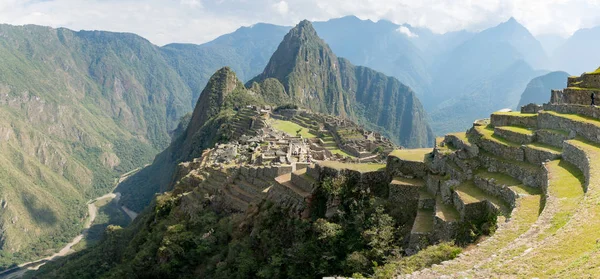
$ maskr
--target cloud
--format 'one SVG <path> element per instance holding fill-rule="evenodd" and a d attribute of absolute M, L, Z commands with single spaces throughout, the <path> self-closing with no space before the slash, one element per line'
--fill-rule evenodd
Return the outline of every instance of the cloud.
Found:
<path fill-rule="evenodd" d="M 408 27 L 404 26 L 400 26 L 396 31 L 405 35 L 408 37 L 418 37 L 418 35 L 412 32 Z"/>
<path fill-rule="evenodd" d="M 370 19 L 374 21 L 385 19 L 398 24 L 407 23 L 414 27 L 426 27 L 437 33 L 466 29 L 476 31 L 496 25 L 513 16 L 534 34 L 554 33 L 564 36 L 569 35 L 579 29 L 600 25 L 600 0 L 455 0 L 451 1 L 441 0 L 143 0 L 58 0 L 46 1 L 0 0 L 0 22 L 12 24 L 35 24 L 69 28 L 74 30 L 89 29 L 136 33 L 159 45 L 175 42 L 201 43 L 233 31 L 241 26 L 248 26 L 258 22 L 265 22 L 283 25 L 293 25 L 303 19 L 316 20 L 324 20 L 349 15 L 355 15 L 362 19 Z M 398 30 L 410 37 L 410 30 Z"/>
<path fill-rule="evenodd" d="M 287 14 L 289 10 L 289 7 L 287 3 L 288 2 L 282 1 L 279 2 L 274 4 L 274 7 L 277 12 L 282 15 L 286 15 Z"/>
<path fill-rule="evenodd" d="M 194 8 L 202 8 L 202 3 L 198 0 L 182 0 L 179 2 L 183 5 L 188 6 Z"/>

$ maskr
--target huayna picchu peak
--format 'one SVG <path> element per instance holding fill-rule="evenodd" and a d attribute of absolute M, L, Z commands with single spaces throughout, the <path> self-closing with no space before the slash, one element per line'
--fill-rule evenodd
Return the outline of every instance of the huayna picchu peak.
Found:
<path fill-rule="evenodd" d="M 285 91 L 265 97 L 267 101 L 277 102 L 285 100 L 317 112 L 334 114 L 346 117 L 377 131 L 385 134 L 399 145 L 409 147 L 424 147 L 433 145 L 433 133 L 427 122 L 427 117 L 420 102 L 412 90 L 394 78 L 386 76 L 369 68 L 353 65 L 347 60 L 336 56 L 325 42 L 320 38 L 310 22 L 305 20 L 292 29 L 284 38 L 262 73 L 247 83 L 248 88 L 260 83 L 273 82 L 270 78 L 274 78 L 282 84 Z"/>

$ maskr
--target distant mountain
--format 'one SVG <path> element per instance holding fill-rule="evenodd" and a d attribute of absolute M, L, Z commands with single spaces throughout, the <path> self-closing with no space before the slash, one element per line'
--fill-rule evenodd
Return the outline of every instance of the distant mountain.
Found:
<path fill-rule="evenodd" d="M 156 152 L 166 147 L 171 140 L 169 131 L 175 128 L 181 116 L 191 110 L 192 93 L 176 72 L 170 67 L 157 46 L 134 34 L 93 31 L 76 32 L 62 28 L 56 29 L 32 25 L 22 26 L 0 25 L 0 139 L 0 159 L 2 163 L 0 185 L 0 268 L 42 255 L 67 242 L 80 232 L 87 213 L 87 201 L 110 191 L 119 175 L 150 162 Z"/>
<path fill-rule="evenodd" d="M 588 29 L 582 29 L 574 33 L 563 45 L 556 49 L 553 55 L 553 59 L 555 62 L 555 68 L 560 69 L 575 75 L 579 75 L 591 69 L 597 68 L 598 62 L 600 59 L 600 54 L 598 51 L 598 47 L 600 44 L 600 26 Z"/>
<path fill-rule="evenodd" d="M 439 105 L 437 109 L 431 113 L 431 125 L 436 132 L 441 134 L 466 130 L 468 125 L 475 119 L 484 117 L 492 112 L 502 109 L 507 108 L 515 109 L 521 94 L 530 80 L 544 72 L 533 70 L 525 61 L 519 60 L 506 68 L 503 72 L 491 76 L 486 80 L 471 84 L 471 88 L 466 93 L 454 98 L 448 100 Z"/>
<path fill-rule="evenodd" d="M 432 126 L 437 134 L 456 131 L 461 131 L 467 128 L 475 118 L 484 117 L 494 110 L 506 107 L 515 108 L 527 83 L 534 77 L 544 73 L 535 70 L 532 66 L 545 58 L 544 52 L 539 42 L 521 25 L 512 18 L 510 20 L 492 28 L 482 31 L 460 45 L 450 52 L 440 58 L 433 66 L 434 86 L 432 94 L 424 98 L 424 104 L 432 116 Z"/>
<path fill-rule="evenodd" d="M 285 90 L 284 94 L 293 102 L 318 112 L 346 116 L 387 135 L 401 145 L 409 147 L 428 146 L 433 142 L 433 135 L 427 124 L 425 113 L 419 101 L 412 90 L 395 79 L 384 75 L 368 68 L 353 65 L 346 59 L 338 58 L 324 41 L 320 38 L 310 22 L 303 21 L 291 30 L 284 38 L 262 73 L 247 83 L 251 87 L 255 82 L 259 84 L 270 78 L 278 80 L 283 86 Z"/>
<path fill-rule="evenodd" d="M 554 56 L 554 52 L 567 41 L 568 38 L 563 37 L 557 34 L 540 34 L 542 35 L 537 35 L 536 38 L 541 44 L 549 58 L 551 58 Z M 551 66 L 557 66 L 553 64 L 552 64 Z"/>
<path fill-rule="evenodd" d="M 362 20 L 352 15 L 338 19 L 334 19 L 324 22 L 314 22 L 314 27 L 321 38 L 330 46 L 334 53 L 349 60 L 352 64 L 370 67 L 387 75 L 394 76 L 401 82 L 412 88 L 420 95 L 430 91 L 431 79 L 427 67 L 431 58 L 412 42 L 410 37 L 398 30 L 401 26 L 384 20 L 373 22 L 369 20 Z M 424 48 L 428 46 L 429 41 L 421 43 Z"/>
<path fill-rule="evenodd" d="M 552 72 L 542 76 L 537 77 L 530 81 L 525 90 L 522 94 L 517 108 L 527 104 L 532 103 L 541 104 L 549 102 L 550 98 L 550 94 L 551 90 L 555 89 L 561 89 L 567 87 L 567 81 L 569 74 L 565 72 L 557 71 L 559 72 Z"/>
<path fill-rule="evenodd" d="M 201 45 L 189 44 L 169 44 L 162 47 L 161 51 L 171 66 L 176 69 L 193 92 L 193 105 L 212 74 L 219 69 L 226 66 L 230 67 L 236 72 L 241 80 L 247 80 L 259 74 L 267 63 L 270 57 L 285 34 L 289 31 L 289 27 L 260 23 L 249 27 L 242 27 L 232 33 L 224 35 L 210 42 Z"/>

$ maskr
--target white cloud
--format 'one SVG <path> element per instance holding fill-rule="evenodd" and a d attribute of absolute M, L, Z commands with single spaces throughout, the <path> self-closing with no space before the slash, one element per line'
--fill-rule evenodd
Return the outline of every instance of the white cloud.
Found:
<path fill-rule="evenodd" d="M 405 35 L 408 37 L 418 37 L 418 35 L 412 32 L 408 27 L 404 26 L 400 26 L 396 31 Z"/>
<path fill-rule="evenodd" d="M 322 20 L 349 15 L 355 15 L 362 19 L 370 19 L 374 21 L 386 19 L 399 24 L 406 23 L 416 27 L 426 27 L 438 33 L 462 29 L 479 30 L 495 25 L 513 16 L 535 34 L 555 33 L 566 36 L 581 28 L 592 27 L 600 24 L 600 0 L 446 0 L 143 0 L 46 0 L 42 1 L 0 0 L 0 22 L 14 24 L 36 24 L 75 29 L 93 29 L 136 33 L 159 45 L 174 42 L 184 42 L 201 43 L 238 28 L 260 22 L 265 22 L 283 25 L 293 25 L 303 19 Z"/>
<path fill-rule="evenodd" d="M 279 2 L 274 4 L 274 7 L 277 12 L 282 15 L 286 15 L 288 13 L 289 9 L 289 7 L 286 1 L 281 1 Z"/>
<path fill-rule="evenodd" d="M 198 0 L 182 0 L 179 2 L 183 5 L 188 6 L 194 8 L 202 8 L 202 3 Z"/>

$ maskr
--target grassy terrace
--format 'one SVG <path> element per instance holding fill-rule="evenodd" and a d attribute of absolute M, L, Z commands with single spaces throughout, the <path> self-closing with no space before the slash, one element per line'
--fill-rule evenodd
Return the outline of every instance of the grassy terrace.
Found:
<path fill-rule="evenodd" d="M 473 181 L 466 181 L 459 185 L 454 189 L 463 201 L 465 204 L 481 202 L 482 201 L 487 200 L 498 207 L 501 211 L 506 216 L 510 215 L 510 210 L 508 205 L 503 201 L 499 198 L 492 195 L 486 193 L 475 185 Z"/>
<path fill-rule="evenodd" d="M 324 147 L 328 150 L 334 154 L 337 154 L 348 157 L 354 158 L 356 157 L 340 149 L 337 145 L 334 139 L 331 135 L 327 135 L 322 138 L 324 142 Z"/>
<path fill-rule="evenodd" d="M 595 70 L 596 71 L 585 73 L 588 74 L 600 74 L 600 67 Z"/>
<path fill-rule="evenodd" d="M 511 116 L 528 117 L 535 117 L 538 115 L 534 113 L 523 113 L 516 111 L 512 111 L 510 112 L 495 112 L 491 114 L 494 115 L 504 115 Z"/>
<path fill-rule="evenodd" d="M 413 179 L 401 177 L 394 177 L 391 183 L 393 184 L 404 185 L 419 186 L 419 187 L 424 185 L 426 183 L 421 179 Z"/>
<path fill-rule="evenodd" d="M 494 141 L 501 144 L 513 147 L 520 147 L 521 145 L 517 143 L 512 142 L 504 138 L 494 134 L 494 128 L 488 125 L 484 127 L 482 126 L 476 126 L 477 131 L 484 136 L 484 138 Z M 549 145 L 537 142 L 536 142 L 525 145 L 531 148 L 554 153 L 561 153 L 563 149 Z"/>
<path fill-rule="evenodd" d="M 576 114 L 563 114 L 552 111 L 545 111 L 540 113 L 545 113 L 553 115 L 559 117 L 569 119 L 574 121 L 579 122 L 589 123 L 597 126 L 600 127 L 600 120 L 595 118 L 585 116 Z"/>
<path fill-rule="evenodd" d="M 495 127 L 496 129 L 509 131 L 520 134 L 529 135 L 533 135 L 534 133 L 535 132 L 529 129 L 515 126 L 498 126 L 500 127 Z"/>
<path fill-rule="evenodd" d="M 433 218 L 434 214 L 433 210 L 429 209 L 419 209 L 412 228 L 412 232 L 418 233 L 422 233 L 431 232 L 433 229 Z"/>
<path fill-rule="evenodd" d="M 423 148 L 419 149 L 401 149 L 392 151 L 389 155 L 390 156 L 396 157 L 404 161 L 425 162 L 426 156 L 428 154 L 432 152 L 432 148 Z"/>
<path fill-rule="evenodd" d="M 455 221 L 460 219 L 460 215 L 458 211 L 451 205 L 447 204 L 444 204 L 442 200 L 440 195 L 439 194 L 436 198 L 436 216 L 440 218 L 445 221 Z"/>
<path fill-rule="evenodd" d="M 557 147 L 542 143 L 536 142 L 529 144 L 526 146 L 528 147 L 539 150 L 554 153 L 558 153 L 558 154 L 562 153 L 562 149 Z"/>
<path fill-rule="evenodd" d="M 542 194 L 541 189 L 530 187 L 523 185 L 521 181 L 503 173 L 489 172 L 485 170 L 481 169 L 476 172 L 476 176 L 486 179 L 494 179 L 498 184 L 505 185 L 518 194 L 523 195 L 538 195 Z"/>
<path fill-rule="evenodd" d="M 569 134 L 569 132 L 563 130 L 551 129 L 541 129 L 538 131 L 546 131 L 546 132 L 555 134 L 560 135 L 568 136 Z"/>
<path fill-rule="evenodd" d="M 501 251 L 507 244 L 512 242 L 527 231 L 536 221 L 540 212 L 541 200 L 540 195 L 529 195 L 518 198 L 516 209 L 511 217 L 510 222 L 501 224 L 495 234 L 484 241 L 466 249 L 470 251 L 461 258 L 450 262 L 445 265 L 431 268 L 440 274 L 450 274 L 471 269 L 476 265 L 480 265 L 484 261 L 491 259 L 495 259 L 489 263 L 495 266 L 498 264 L 497 257 L 507 253 L 514 256 L 515 251 Z M 516 250 L 522 253 L 525 249 L 519 245 Z M 478 276 L 462 276 L 467 278 Z M 440 201 L 435 205 L 439 208 Z M 496 258 L 491 256 L 496 254 Z"/>
<path fill-rule="evenodd" d="M 555 278 L 559 277 L 580 278 L 592 278 L 598 271 L 598 258 L 594 256 L 598 252 L 597 233 L 600 228 L 600 205 L 598 201 L 598 192 L 585 199 L 582 186 L 583 180 L 581 172 L 573 166 L 563 162 L 554 162 L 548 164 L 550 175 L 548 193 L 553 203 L 546 206 L 553 213 L 549 227 L 537 236 L 538 245 L 528 255 L 523 255 L 516 260 L 499 265 L 494 271 L 511 274 L 518 272 L 521 277 L 528 277 Z M 585 152 L 597 158 L 600 154 L 597 148 L 592 146 Z M 598 173 L 598 166 L 600 160 L 596 159 L 596 163 L 591 167 L 596 169 L 593 173 Z M 596 191 L 600 185 L 597 178 L 593 183 Z"/>
<path fill-rule="evenodd" d="M 600 88 L 595 88 L 579 87 L 567 87 L 567 89 L 576 90 L 584 90 L 589 91 L 587 90 L 596 91 L 600 91 Z"/>
<path fill-rule="evenodd" d="M 486 126 L 475 126 L 476 131 L 480 134 L 486 139 L 505 145 L 513 147 L 518 147 L 522 145 L 510 141 L 502 137 L 498 136 L 494 134 L 494 128 L 490 125 Z"/>
<path fill-rule="evenodd" d="M 385 164 L 376 164 L 366 163 L 362 164 L 350 163 L 344 163 L 336 161 L 321 161 L 317 164 L 320 164 L 322 166 L 331 168 L 339 170 L 346 169 L 361 172 L 361 173 L 368 172 L 384 170 L 386 166 Z"/>
<path fill-rule="evenodd" d="M 300 135 L 305 138 L 314 138 L 317 136 L 309 132 L 309 128 L 303 127 L 297 124 L 290 121 L 288 121 L 275 119 L 272 123 L 273 128 L 294 136 L 296 135 L 298 130 L 301 130 Z"/>

